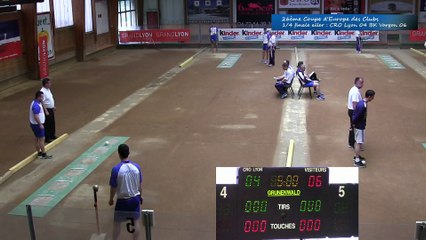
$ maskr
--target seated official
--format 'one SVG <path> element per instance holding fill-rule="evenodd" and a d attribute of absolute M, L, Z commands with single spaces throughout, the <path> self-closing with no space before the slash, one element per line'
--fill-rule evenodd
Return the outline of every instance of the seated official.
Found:
<path fill-rule="evenodd" d="M 279 93 L 280 94 L 280 98 L 283 99 L 287 97 L 288 96 L 287 89 L 292 86 L 291 85 L 295 74 L 293 69 L 290 65 L 289 60 L 284 60 L 283 65 L 282 63 L 282 68 L 284 71 L 283 75 L 277 76 L 273 78 L 276 80 L 275 87 Z"/>
<path fill-rule="evenodd" d="M 290 61 L 288 60 L 284 60 L 282 67 L 284 71 L 283 75 L 274 77 L 274 79 L 278 81 L 275 83 L 275 87 L 280 95 L 280 98 L 283 99 L 287 97 L 288 96 L 287 89 L 292 86 L 291 85 L 293 81 L 294 75 L 294 71 L 292 67 L 290 65 Z"/>
<path fill-rule="evenodd" d="M 297 66 L 298 68 L 296 72 L 297 76 L 301 81 L 303 83 L 303 87 L 313 87 L 314 89 L 314 93 L 316 96 L 317 100 L 321 100 L 319 101 L 325 100 L 325 96 L 321 93 L 320 88 L 320 83 L 319 85 L 320 80 L 317 77 L 316 73 L 314 72 L 309 75 L 306 74 L 306 67 L 303 61 L 299 61 Z"/>

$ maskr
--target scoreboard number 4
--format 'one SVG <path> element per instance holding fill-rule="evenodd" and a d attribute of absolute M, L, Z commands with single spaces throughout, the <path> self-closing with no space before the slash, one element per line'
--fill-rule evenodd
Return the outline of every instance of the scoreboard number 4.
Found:
<path fill-rule="evenodd" d="M 226 198 L 227 196 L 227 190 L 226 192 L 227 187 L 225 185 L 220 192 L 220 196 L 223 196 L 221 197 Z"/>

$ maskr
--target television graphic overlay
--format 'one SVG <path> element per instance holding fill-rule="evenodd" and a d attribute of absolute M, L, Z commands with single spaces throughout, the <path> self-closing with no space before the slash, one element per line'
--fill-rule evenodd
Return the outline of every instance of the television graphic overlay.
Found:
<path fill-rule="evenodd" d="M 234 168 L 216 168 L 216 240 L 256 240 L 279 239 L 338 239 L 358 239 L 358 168 L 297 167 L 238 167 Z"/>

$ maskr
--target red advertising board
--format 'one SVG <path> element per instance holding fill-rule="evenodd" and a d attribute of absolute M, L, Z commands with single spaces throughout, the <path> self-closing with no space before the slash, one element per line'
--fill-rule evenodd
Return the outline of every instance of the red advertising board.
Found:
<path fill-rule="evenodd" d="M 48 40 L 47 35 L 42 34 L 42 35 L 39 36 L 38 43 L 39 51 L 40 57 L 39 55 L 40 63 L 39 61 L 40 79 L 42 79 L 48 77 L 48 46 L 47 42 Z"/>
<path fill-rule="evenodd" d="M 120 43 L 151 43 L 172 42 L 186 42 L 190 41 L 190 29 L 178 29 L 176 30 L 143 30 L 121 31 L 119 33 Z"/>
<path fill-rule="evenodd" d="M 420 29 L 416 30 L 411 30 L 410 33 L 410 41 L 417 42 L 421 42 L 426 41 L 426 29 Z"/>
<path fill-rule="evenodd" d="M 0 60 L 3 60 L 16 57 L 21 55 L 22 54 L 21 47 L 21 41 L 14 41 L 4 44 L 0 44 Z"/>
<path fill-rule="evenodd" d="M 9 21 L 0 21 L 0 60 L 4 60 L 17 57 L 21 55 L 22 55 L 21 45 L 21 41 L 19 29 L 19 24 L 18 20 L 13 20 Z"/>

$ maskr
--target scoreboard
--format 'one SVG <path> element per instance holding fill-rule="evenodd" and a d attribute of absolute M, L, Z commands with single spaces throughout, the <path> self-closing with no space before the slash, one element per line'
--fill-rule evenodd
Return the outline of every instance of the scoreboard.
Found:
<path fill-rule="evenodd" d="M 296 167 L 241 167 L 237 168 L 216 168 L 216 240 L 255 240 L 278 239 L 292 239 L 349 238 L 353 237 L 358 238 L 358 168 Z"/>
<path fill-rule="evenodd" d="M 9 5 L 23 4 L 32 3 L 42 2 L 45 0 L 0 0 L 0 6 Z"/>

